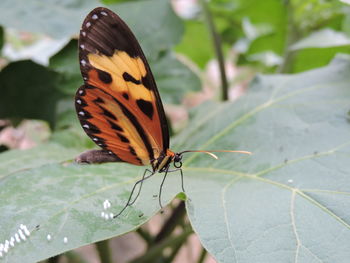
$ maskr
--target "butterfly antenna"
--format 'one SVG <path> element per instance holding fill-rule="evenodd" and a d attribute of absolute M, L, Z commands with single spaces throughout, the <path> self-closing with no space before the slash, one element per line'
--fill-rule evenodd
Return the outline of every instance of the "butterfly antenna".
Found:
<path fill-rule="evenodd" d="M 199 150 L 186 150 L 188 151 L 183 151 L 178 154 L 182 155 L 184 153 L 194 152 L 198 152 L 205 153 L 209 155 L 215 159 L 219 159 L 218 158 L 215 154 L 212 153 L 215 152 L 224 152 L 239 153 L 251 155 L 252 153 L 248 151 L 242 151 L 226 150 L 213 150 L 209 151 Z"/>

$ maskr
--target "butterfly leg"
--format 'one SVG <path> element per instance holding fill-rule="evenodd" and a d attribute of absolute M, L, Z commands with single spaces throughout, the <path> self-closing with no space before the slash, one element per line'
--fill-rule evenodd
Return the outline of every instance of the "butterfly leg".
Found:
<path fill-rule="evenodd" d="M 146 169 L 143 175 L 142 179 L 135 183 L 134 187 L 133 188 L 133 192 L 134 190 L 134 189 L 139 182 L 140 184 L 140 188 L 139 186 L 138 192 L 136 196 L 132 202 L 130 202 L 129 203 L 130 206 L 134 204 L 140 194 L 143 182 L 150 177 L 155 174 L 155 173 L 148 169 Z M 148 172 L 150 172 L 150 175 L 146 176 L 147 171 Z M 131 198 L 129 198 L 129 201 L 130 201 Z"/>
<path fill-rule="evenodd" d="M 180 168 L 176 170 L 180 170 L 181 180 L 181 184 L 182 190 L 185 194 L 184 183 L 184 181 L 183 172 L 181 168 Z"/>
<path fill-rule="evenodd" d="M 167 168 L 164 173 L 164 177 L 163 178 L 160 186 L 158 198 L 160 207 L 163 208 L 161 201 L 162 188 L 164 183 L 169 170 L 169 168 Z"/>
<path fill-rule="evenodd" d="M 181 179 L 181 183 L 182 191 L 185 192 L 184 186 L 183 173 L 181 168 L 176 169 L 172 170 L 167 169 L 166 168 L 165 173 L 162 181 L 160 186 L 159 195 L 159 203 L 161 208 L 163 208 L 161 201 L 161 198 L 162 188 L 166 178 L 167 174 L 171 172 L 175 172 L 180 171 Z"/>
<path fill-rule="evenodd" d="M 144 181 L 149 178 L 155 174 L 155 172 L 151 171 L 147 169 L 146 169 L 143 175 L 142 179 L 138 180 L 134 185 L 130 194 L 128 200 L 126 204 L 120 212 L 112 218 L 117 218 L 127 207 L 132 205 L 136 200 L 140 193 L 142 184 L 143 182 Z M 138 193 L 135 199 L 131 202 L 131 200 L 137 185 L 139 184 L 141 183 Z M 151 172 L 150 174 L 146 176 L 147 172 Z"/>

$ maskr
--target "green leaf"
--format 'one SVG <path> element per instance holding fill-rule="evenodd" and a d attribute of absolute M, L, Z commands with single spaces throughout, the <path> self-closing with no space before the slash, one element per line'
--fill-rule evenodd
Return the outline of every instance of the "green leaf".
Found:
<path fill-rule="evenodd" d="M 8 262 L 36 262 L 77 247 L 125 233 L 136 229 L 143 224 L 159 210 L 158 193 L 162 175 L 155 175 L 149 183 L 143 185 L 141 194 L 138 200 L 131 209 L 126 210 L 118 219 L 108 220 L 101 218 L 101 212 L 117 214 L 120 210 L 129 196 L 131 187 L 143 172 L 145 168 L 119 163 L 100 165 L 81 165 L 61 162 L 72 158 L 77 155 L 75 151 L 44 145 L 42 147 L 23 152 L 11 151 L 0 155 L 1 159 L 0 166 L 0 198 L 7 201 L 1 203 L 2 212 L 0 216 L 0 243 L 4 243 L 17 233 L 21 224 L 25 224 L 31 233 L 27 241 L 16 244 L 5 256 Z M 165 205 L 181 190 L 179 176 L 169 176 L 167 183 L 163 190 L 162 199 Z M 107 198 L 113 206 L 109 209 L 103 209 L 103 203 Z M 56 162 L 52 163 L 52 156 L 56 156 Z M 178 185 L 177 189 L 169 186 Z M 25 159 L 25 163 L 20 162 Z"/>
<path fill-rule="evenodd" d="M 60 162 L 65 161 L 71 159 L 80 152 L 76 150 L 64 148 L 57 144 L 46 144 L 25 151 L 21 150 L 16 150 L 8 151 L 4 153 L 0 154 L 0 164 L 1 162 L 0 171 L 0 180 L 5 180 L 6 176 L 11 176 L 12 173 L 21 172 L 28 170 L 37 168 L 51 163 L 56 164 Z"/>
<path fill-rule="evenodd" d="M 350 43 L 350 38 L 345 35 L 347 34 L 330 29 L 323 29 L 318 31 L 314 32 L 307 37 L 304 38 L 293 44 L 290 48 L 290 50 L 296 50 L 308 48 L 320 48 L 331 47 L 349 45 Z"/>
<path fill-rule="evenodd" d="M 246 96 L 233 103 L 206 103 L 192 113 L 191 125 L 174 140 L 175 150 L 217 149 L 230 150 L 248 150 L 253 152 L 252 156 L 228 153 L 217 153 L 220 159 L 216 160 L 204 154 L 194 153 L 185 155 L 183 166 L 188 211 L 191 223 L 205 248 L 220 262 L 347 262 L 350 255 L 350 197 L 350 168 L 348 164 L 350 152 L 349 117 L 349 82 L 350 58 L 338 58 L 326 67 L 296 75 L 261 76 L 256 79 Z M 21 224 L 25 224 L 32 232 L 28 240 L 15 245 L 4 257 L 7 262 L 22 262 L 24 258 L 28 261 L 37 261 L 80 246 L 132 231 L 149 219 L 159 208 L 157 195 L 162 176 L 157 174 L 144 182 L 141 194 L 136 203 L 115 220 L 103 220 L 100 212 L 118 212 L 125 203 L 134 184 L 141 176 L 145 168 L 121 163 L 98 165 L 81 165 L 62 163 L 62 159 L 75 157 L 75 152 L 44 147 L 39 150 L 23 151 L 19 157 L 12 151 L 1 155 L 0 198 L 7 201 L 1 203 L 0 232 L 1 244 L 15 234 Z M 174 172 L 167 178 L 163 191 L 162 199 L 164 204 L 181 191 L 180 176 Z M 52 155 L 61 155 L 54 164 L 51 159 L 44 165 L 29 166 L 45 153 Z M 107 199 L 113 204 L 108 210 L 103 210 L 103 202 Z M 29 167 L 20 162 L 24 157 Z M 46 240 L 49 233 L 52 240 Z M 66 236 L 68 243 L 63 241 Z"/>
<path fill-rule="evenodd" d="M 78 32 L 84 17 L 89 11 L 100 4 L 97 0 L 82 1 L 78 0 L 64 0 L 60 1 L 50 0 L 43 1 L 31 0 L 2 0 L 0 3 L 0 24 L 7 27 L 29 32 L 33 32 L 46 34 L 54 38 L 61 38 L 70 37 Z"/>
<path fill-rule="evenodd" d="M 314 29 L 324 25 L 324 21 L 328 22 L 342 15 L 342 11 L 341 9 L 345 6 L 339 1 L 315 1 L 311 0 L 307 1 L 301 0 L 293 0 L 290 2 L 293 8 L 293 18 L 298 28 L 302 31 L 307 32 Z"/>
<path fill-rule="evenodd" d="M 73 39 L 61 50 L 56 54 L 52 57 L 50 59 L 50 68 L 51 68 L 60 73 L 65 74 L 70 74 L 75 75 L 80 74 L 78 59 L 78 41 L 74 39 Z"/>
<path fill-rule="evenodd" d="M 57 86 L 63 93 L 67 94 L 74 95 L 77 89 L 83 84 L 82 77 L 80 72 L 78 56 L 78 45 L 77 40 L 71 40 L 62 50 L 52 57 L 50 59 L 49 68 L 50 68 L 59 73 L 60 76 L 59 81 Z"/>
<path fill-rule="evenodd" d="M 4 26 L 30 32 L 36 32 L 46 34 L 55 38 L 61 38 L 70 37 L 78 33 L 84 18 L 93 8 L 101 5 L 100 1 L 94 0 L 85 1 L 75 0 L 65 0 L 61 1 L 49 0 L 43 2 L 35 0 L 2 0 L 0 3 L 0 24 Z M 180 19 L 173 12 L 169 1 L 159 0 L 146 1 L 130 2 L 112 5 L 110 8 L 119 14 L 135 32 L 137 36 L 145 39 L 146 50 L 165 49 L 179 41 L 181 35 L 183 30 Z M 170 30 L 165 30 L 170 27 Z"/>
<path fill-rule="evenodd" d="M 128 2 L 109 6 L 112 10 L 122 17 L 123 19 L 132 30 L 139 41 L 146 56 L 154 58 L 158 56 L 160 52 L 171 48 L 180 41 L 184 30 L 181 19 L 176 16 L 169 1 L 159 0 L 146 1 Z"/>
<path fill-rule="evenodd" d="M 161 94 L 163 94 L 162 99 L 164 103 L 170 103 L 179 104 L 186 93 L 200 90 L 201 85 L 200 81 L 197 75 L 186 66 L 177 59 L 174 54 L 169 52 L 154 62 L 150 61 L 151 67 L 153 71 L 156 82 Z"/>
<path fill-rule="evenodd" d="M 61 96 L 56 87 L 57 79 L 58 75 L 54 72 L 49 70 L 46 68 L 31 61 L 20 61 L 18 62 L 11 63 L 0 72 L 0 90 L 2 95 L 0 97 L 0 118 L 10 118 L 21 119 L 26 118 L 47 120 L 53 126 L 55 121 L 56 102 Z"/>
<path fill-rule="evenodd" d="M 196 63 L 199 67 L 204 68 L 206 64 L 210 59 L 214 57 L 214 51 L 210 37 L 206 26 L 203 22 L 189 20 L 184 22 L 185 28 L 185 33 L 183 37 L 181 42 L 177 45 L 175 50 L 180 53 L 184 54 Z"/>
<path fill-rule="evenodd" d="M 70 148 L 83 149 L 87 149 L 92 148 L 97 146 L 86 134 L 83 130 L 79 121 L 71 98 L 65 100 L 61 100 L 58 105 L 58 111 L 61 111 L 57 115 L 57 119 L 55 129 L 51 137 L 51 141 Z"/>
<path fill-rule="evenodd" d="M 253 151 L 253 155 L 249 157 L 224 153 L 219 155 L 220 160 L 208 160 L 207 156 L 195 154 L 186 158 L 184 164 L 185 184 L 189 201 L 186 203 L 191 223 L 205 248 L 220 262 L 347 262 L 350 257 L 350 191 L 350 168 L 349 164 L 350 146 L 349 121 L 348 117 L 350 92 L 349 81 L 350 59 L 335 59 L 329 66 L 293 76 L 261 76 L 257 78 L 247 95 L 237 103 L 220 105 L 212 104 L 202 106 L 197 112 L 190 127 L 178 137 L 176 149 L 228 149 Z"/>
<path fill-rule="evenodd" d="M 239 0 L 239 8 L 236 9 L 233 14 L 238 21 L 242 21 L 244 17 L 245 19 L 247 16 L 254 25 L 262 25 L 269 26 L 265 32 L 273 31 L 272 33 L 267 35 L 263 34 L 261 36 L 251 43 L 248 55 L 263 52 L 267 50 L 270 50 L 278 54 L 281 54 L 284 48 L 284 45 L 287 20 L 286 10 L 285 6 L 282 1 L 266 0 L 268 1 L 243 0 Z"/>
<path fill-rule="evenodd" d="M 321 67 L 327 65 L 337 54 L 342 53 L 349 53 L 350 50 L 348 46 L 344 46 L 340 47 L 321 48 L 311 48 L 300 50 L 297 52 L 293 66 L 292 72 L 296 73 L 297 72 L 301 72 L 315 68 Z"/>

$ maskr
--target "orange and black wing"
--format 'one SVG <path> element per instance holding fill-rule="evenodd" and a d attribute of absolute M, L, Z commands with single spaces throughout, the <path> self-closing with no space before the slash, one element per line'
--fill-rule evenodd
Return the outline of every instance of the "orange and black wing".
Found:
<path fill-rule="evenodd" d="M 82 126 L 85 131 L 96 144 L 113 154 L 123 161 L 137 165 L 145 165 L 157 158 L 169 148 L 169 139 L 168 128 L 163 107 L 152 73 L 139 44 L 132 32 L 119 16 L 108 9 L 99 7 L 93 10 L 86 18 L 83 23 L 79 39 L 79 52 L 80 68 L 85 84 L 77 91 L 75 100 L 76 110 Z"/>

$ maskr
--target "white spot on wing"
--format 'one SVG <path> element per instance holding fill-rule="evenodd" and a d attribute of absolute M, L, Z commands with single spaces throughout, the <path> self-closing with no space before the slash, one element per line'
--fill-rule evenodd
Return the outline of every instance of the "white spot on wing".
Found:
<path fill-rule="evenodd" d="M 98 19 L 98 17 L 95 13 L 93 16 L 92 14 L 92 19 L 94 19 L 94 20 Z"/>
<path fill-rule="evenodd" d="M 89 129 L 90 128 L 89 125 L 85 124 L 84 123 L 83 128 Z"/>
<path fill-rule="evenodd" d="M 93 138 L 93 141 L 98 141 L 98 138 Z"/>
<path fill-rule="evenodd" d="M 87 28 L 91 26 L 91 23 L 89 22 L 87 22 L 86 25 Z"/>
<path fill-rule="evenodd" d="M 85 45 L 81 44 L 80 47 L 80 48 L 84 50 L 85 49 Z"/>
<path fill-rule="evenodd" d="M 82 35 L 85 37 L 86 36 L 86 32 L 84 31 L 82 31 Z"/>
<path fill-rule="evenodd" d="M 84 66 L 88 63 L 83 59 L 82 61 L 81 59 L 81 65 Z"/>
<path fill-rule="evenodd" d="M 81 104 L 81 100 L 79 99 L 75 101 L 79 104 Z"/>
<path fill-rule="evenodd" d="M 82 111 L 81 110 L 78 114 L 82 116 L 85 116 L 85 113 Z"/>
<path fill-rule="evenodd" d="M 108 15 L 106 12 L 102 11 L 101 14 L 105 16 L 109 16 Z"/>
<path fill-rule="evenodd" d="M 80 96 L 83 92 L 83 90 L 79 90 L 79 91 Z"/>

